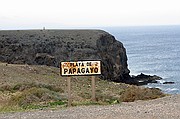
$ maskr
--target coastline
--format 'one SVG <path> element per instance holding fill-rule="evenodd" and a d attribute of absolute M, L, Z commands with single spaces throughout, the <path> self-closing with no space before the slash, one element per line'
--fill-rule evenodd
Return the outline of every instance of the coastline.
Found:
<path fill-rule="evenodd" d="M 137 75 L 141 73 L 142 72 L 149 75 L 155 75 L 159 76 L 163 78 L 161 81 L 163 80 L 167 82 L 176 82 L 173 84 L 165 84 L 157 83 L 159 84 L 153 83 L 147 86 L 154 88 L 159 88 L 163 90 L 163 92 L 170 94 L 180 94 L 180 89 L 179 87 L 180 83 L 179 76 L 180 78 L 179 71 L 180 64 L 179 61 L 180 44 L 179 45 L 180 35 L 179 37 L 180 27 L 178 26 L 146 26 L 140 27 L 136 26 L 138 27 L 120 27 L 106 28 L 105 30 L 114 35 L 118 39 L 123 42 L 123 43 L 127 50 L 128 62 L 128 66 L 130 70 L 130 75 Z"/>

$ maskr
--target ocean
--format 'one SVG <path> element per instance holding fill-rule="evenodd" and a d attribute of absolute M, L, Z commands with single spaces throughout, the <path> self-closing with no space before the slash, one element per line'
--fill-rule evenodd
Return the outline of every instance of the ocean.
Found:
<path fill-rule="evenodd" d="M 159 88 L 164 92 L 170 94 L 180 94 L 180 26 L 141 26 L 137 27 L 116 27 L 102 28 L 105 30 L 115 36 L 117 40 L 121 41 L 126 49 L 128 60 L 128 68 L 131 70 L 130 75 L 136 75 L 142 73 L 150 75 L 157 75 L 163 78 L 163 79 L 156 84 L 149 84 L 145 86 L 148 87 L 152 87 Z M 163 84 L 164 81 L 172 81 L 176 83 L 174 84 Z"/>

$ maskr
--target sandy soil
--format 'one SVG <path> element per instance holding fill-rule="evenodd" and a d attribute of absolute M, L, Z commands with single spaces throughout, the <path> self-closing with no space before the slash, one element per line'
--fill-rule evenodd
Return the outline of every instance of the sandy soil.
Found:
<path fill-rule="evenodd" d="M 140 101 L 125 103 L 120 104 L 116 105 L 104 106 L 84 106 L 67 108 L 63 109 L 51 110 L 39 110 L 27 112 L 9 113 L 4 114 L 0 114 L 0 119 L 121 119 L 171 119 L 180 119 L 180 95 L 171 95 L 173 96 L 168 96 L 158 99 L 146 101 Z"/>

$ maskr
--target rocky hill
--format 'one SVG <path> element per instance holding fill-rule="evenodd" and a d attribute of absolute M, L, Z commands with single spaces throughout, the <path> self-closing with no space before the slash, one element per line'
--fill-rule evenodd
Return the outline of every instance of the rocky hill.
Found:
<path fill-rule="evenodd" d="M 116 40 L 113 36 L 106 32 L 101 30 L 19 30 L 13 31 L 0 31 L 0 61 L 10 63 L 18 64 L 41 65 L 45 65 L 59 67 L 59 62 L 63 61 L 89 60 L 102 60 L 102 73 L 101 78 L 106 80 L 110 80 L 118 82 L 125 82 L 125 80 L 129 78 L 129 71 L 127 67 L 127 60 L 126 51 L 122 43 Z"/>

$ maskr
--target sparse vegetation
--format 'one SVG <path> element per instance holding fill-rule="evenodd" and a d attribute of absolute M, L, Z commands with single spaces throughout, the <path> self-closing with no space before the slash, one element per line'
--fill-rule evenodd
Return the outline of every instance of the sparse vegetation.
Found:
<path fill-rule="evenodd" d="M 154 88 L 141 88 L 136 86 L 132 86 L 128 88 L 124 90 L 124 91 L 121 96 L 121 101 L 126 102 L 131 102 L 137 100 L 147 100 L 154 99 L 158 98 L 163 97 L 166 95 L 162 93 L 160 89 Z"/>
<path fill-rule="evenodd" d="M 30 109 L 38 109 L 60 107 L 67 107 L 67 90 L 66 92 L 67 85 L 66 78 L 59 76 L 59 69 L 54 67 L 42 66 L 16 65 L 10 64 L 6 65 L 5 63 L 0 63 L 0 84 L 1 82 L 0 89 L 0 111 L 16 111 Z M 159 89 L 151 89 L 134 86 L 121 83 L 117 83 L 101 80 L 96 76 L 96 102 L 91 101 L 91 77 L 73 77 L 71 81 L 72 89 L 73 106 L 84 105 L 98 105 L 117 104 L 123 101 L 127 102 L 131 101 L 140 100 L 146 100 L 158 98 L 165 96 Z"/>

